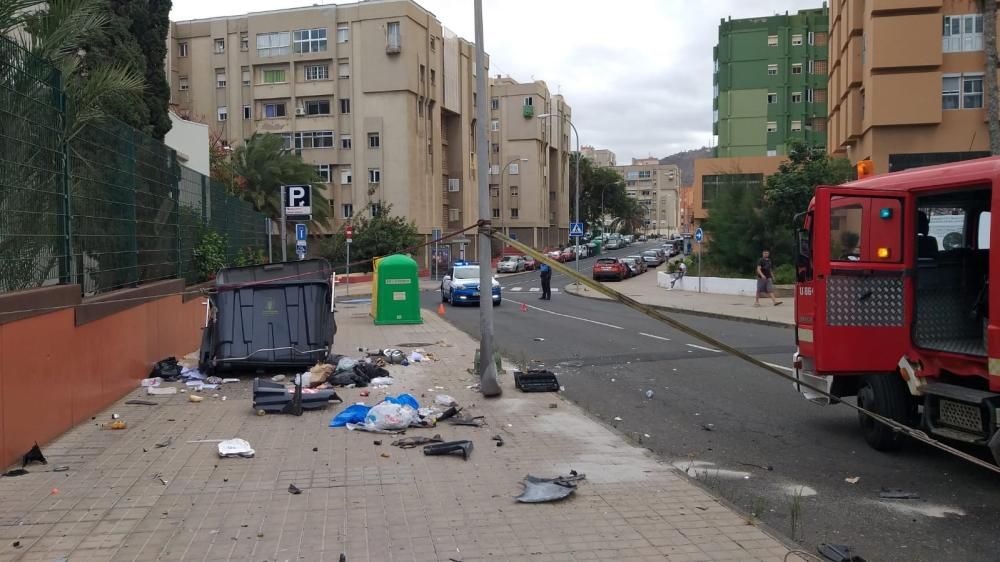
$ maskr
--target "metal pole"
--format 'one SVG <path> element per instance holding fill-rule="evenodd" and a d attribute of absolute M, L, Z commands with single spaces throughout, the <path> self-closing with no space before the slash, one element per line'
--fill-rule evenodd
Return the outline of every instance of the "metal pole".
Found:
<path fill-rule="evenodd" d="M 349 298 L 350 294 L 350 254 L 351 242 L 346 242 L 346 294 Z"/>
<path fill-rule="evenodd" d="M 281 186 L 281 206 L 280 229 L 281 229 L 280 236 L 282 263 L 287 262 L 287 245 L 286 210 L 285 191 L 284 186 Z"/>
<path fill-rule="evenodd" d="M 480 389 L 484 396 L 498 396 L 503 392 L 497 380 L 497 372 L 493 358 L 494 336 L 492 294 L 491 242 L 488 232 L 491 225 L 491 210 L 488 177 L 488 144 L 486 122 L 488 118 L 486 108 L 489 98 L 487 89 L 485 63 L 482 0 L 475 0 L 474 13 L 475 18 L 476 70 L 476 95 L 478 102 L 476 109 L 477 169 L 480 220 L 483 225 L 479 228 L 480 293 Z"/>
<path fill-rule="evenodd" d="M 698 249 L 698 292 L 701 293 L 702 291 L 702 283 L 701 260 L 701 242 L 697 241 Z"/>
<path fill-rule="evenodd" d="M 567 119 L 576 137 L 576 175 L 575 206 L 575 222 L 580 223 L 580 211 L 579 207 L 580 197 L 580 193 L 582 189 L 580 182 L 580 161 L 582 157 L 580 150 L 580 141 L 578 132 L 575 127 L 569 119 Z M 578 274 L 580 273 L 579 253 L 579 248 L 576 248 L 575 255 L 575 267 Z M 576 236 L 576 243 L 578 247 L 580 244 L 580 237 Z M 579 281 L 575 284 L 579 285 Z"/>
<path fill-rule="evenodd" d="M 265 217 L 265 225 L 267 236 L 268 263 L 273 263 L 272 240 L 272 221 L 269 217 Z"/>

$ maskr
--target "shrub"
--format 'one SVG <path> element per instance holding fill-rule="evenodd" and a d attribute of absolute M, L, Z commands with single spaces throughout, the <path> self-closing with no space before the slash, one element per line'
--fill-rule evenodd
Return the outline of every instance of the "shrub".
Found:
<path fill-rule="evenodd" d="M 194 259 L 200 281 L 206 281 L 214 278 L 217 272 L 226 266 L 226 254 L 227 242 L 225 236 L 208 229 L 201 234 L 198 244 L 193 251 Z"/>
<path fill-rule="evenodd" d="M 779 285 L 786 284 L 794 284 L 796 280 L 796 272 L 795 267 L 791 264 L 782 264 L 774 269 L 773 276 L 774 274 L 774 283 Z"/>

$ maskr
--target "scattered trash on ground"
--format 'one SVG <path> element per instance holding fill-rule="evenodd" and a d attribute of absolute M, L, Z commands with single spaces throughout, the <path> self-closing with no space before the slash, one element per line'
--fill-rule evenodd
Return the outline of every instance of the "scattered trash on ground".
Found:
<path fill-rule="evenodd" d="M 259 379 L 254 379 L 253 388 L 253 409 L 262 410 L 268 413 L 283 413 L 301 416 L 302 410 L 308 410 L 324 408 L 332 401 L 341 401 L 340 397 L 332 390 L 303 389 L 300 384 L 290 389 L 281 384 Z"/>
<path fill-rule="evenodd" d="M 132 399 L 125 402 L 126 405 L 144 405 L 153 406 L 158 404 L 157 402 L 146 400 L 136 399 Z"/>
<path fill-rule="evenodd" d="M 412 363 L 421 362 L 425 361 L 427 359 L 422 350 L 415 350 L 407 357 L 408 361 Z"/>
<path fill-rule="evenodd" d="M 557 377 L 553 372 L 541 369 L 530 369 L 526 372 L 514 371 L 515 387 L 523 392 L 553 392 L 560 389 Z"/>
<path fill-rule="evenodd" d="M 165 486 L 168 485 L 168 481 L 163 478 L 161 473 L 157 472 L 153 476 L 154 479 L 158 479 L 159 480 L 161 484 Z"/>
<path fill-rule="evenodd" d="M 189 403 L 190 402 L 195 403 L 199 403 L 203 401 L 205 399 L 201 396 L 200 396 L 192 394 L 188 396 Z"/>
<path fill-rule="evenodd" d="M 736 463 L 743 466 L 747 466 L 751 467 L 758 468 L 769 471 L 773 471 L 774 469 L 772 465 L 763 465 L 751 463 L 738 462 L 740 463 Z"/>
<path fill-rule="evenodd" d="M 199 440 L 190 440 L 185 442 L 189 444 L 212 443 L 221 443 L 228 440 L 224 439 L 203 439 Z"/>
<path fill-rule="evenodd" d="M 169 446 L 172 442 L 173 438 L 172 436 L 168 436 L 162 441 L 155 444 L 156 449 L 157 448 L 164 448 Z"/>
<path fill-rule="evenodd" d="M 457 404 L 456 400 L 452 397 L 448 395 L 444 394 L 438 394 L 435 398 L 435 404 L 446 407 L 451 407 Z"/>
<path fill-rule="evenodd" d="M 54 472 L 64 472 L 69 470 L 69 466 L 64 465 L 60 465 L 55 467 L 51 470 Z"/>
<path fill-rule="evenodd" d="M 173 381 L 180 378 L 182 369 L 175 357 L 169 357 L 158 362 L 154 365 L 148 378 L 159 378 L 163 381 Z"/>
<path fill-rule="evenodd" d="M 395 384 L 395 379 L 392 377 L 374 377 L 369 382 L 373 387 L 388 386 Z"/>
<path fill-rule="evenodd" d="M 888 489 L 884 488 L 879 492 L 879 497 L 883 499 L 905 500 L 916 499 L 920 499 L 920 495 L 918 493 L 907 491 L 900 489 Z"/>
<path fill-rule="evenodd" d="M 561 476 L 547 479 L 528 475 L 521 481 L 525 491 L 514 499 L 522 503 L 539 503 L 562 500 L 572 494 L 577 488 L 577 482 L 585 479 L 585 475 L 572 471 L 570 476 Z"/>
<path fill-rule="evenodd" d="M 701 426 L 703 430 L 708 431 L 714 431 L 715 427 L 715 425 L 711 423 L 706 423 Z"/>
<path fill-rule="evenodd" d="M 363 423 L 371 407 L 358 403 L 349 406 L 337 414 L 330 422 L 329 427 L 335 428 L 344 427 L 349 423 L 354 424 L 358 424 Z"/>
<path fill-rule="evenodd" d="M 163 381 L 162 377 L 155 377 L 151 378 L 142 379 L 140 382 L 141 387 L 156 387 L 160 385 Z"/>
<path fill-rule="evenodd" d="M 649 438 L 651 437 L 650 434 L 646 433 L 645 434 L 644 432 L 643 437 L 648 439 Z"/>
<path fill-rule="evenodd" d="M 148 395 L 172 395 L 177 394 L 179 388 L 175 387 L 147 387 L 146 390 Z"/>
<path fill-rule="evenodd" d="M 29 474 L 29 471 L 23 469 L 13 469 L 9 470 L 2 475 L 8 477 L 14 477 Z"/>
<path fill-rule="evenodd" d="M 456 441 L 432 444 L 424 446 L 423 451 L 425 455 L 433 456 L 450 455 L 457 453 L 461 453 L 463 459 L 467 461 L 474 447 L 473 442 L 468 440 Z"/>
<path fill-rule="evenodd" d="M 297 487 L 294 483 L 290 484 L 289 483 L 288 491 L 289 493 L 294 495 L 298 495 L 302 493 L 302 490 Z"/>
<path fill-rule="evenodd" d="M 383 458 L 390 458 L 391 455 L 388 453 L 384 453 L 384 452 L 379 455 Z"/>
<path fill-rule="evenodd" d="M 845 482 L 852 484 L 856 484 L 860 479 L 860 477 L 847 477 L 849 478 L 845 478 Z"/>
<path fill-rule="evenodd" d="M 621 417 L 620 417 L 617 416 L 613 418 L 613 421 L 623 421 Z"/>
<path fill-rule="evenodd" d="M 271 376 L 271 381 L 277 383 L 284 382 L 286 378 L 285 375 L 278 374 L 280 375 Z"/>
<path fill-rule="evenodd" d="M 558 408 L 558 404 L 556 403 L 549 403 L 548 407 L 551 409 L 555 409 Z"/>
<path fill-rule="evenodd" d="M 382 445 L 382 441 L 380 440 L 373 440 L 373 445 L 376 446 L 380 446 Z"/>
<path fill-rule="evenodd" d="M 404 449 L 414 448 L 421 445 L 436 443 L 443 443 L 443 440 L 440 434 L 437 434 L 432 437 L 416 436 L 400 439 L 392 442 L 391 445 Z"/>
<path fill-rule="evenodd" d="M 534 340 L 536 342 L 543 342 L 546 340 L 543 338 L 539 337 L 535 337 Z"/>
<path fill-rule="evenodd" d="M 504 446 L 505 443 L 501 435 L 497 434 L 491 438 L 492 440 L 497 442 L 496 447 L 500 447 Z"/>
<path fill-rule="evenodd" d="M 645 393 L 646 398 L 648 399 L 652 399 L 654 395 L 654 394 L 653 390 L 647 390 Z"/>
<path fill-rule="evenodd" d="M 818 553 L 828 560 L 835 562 L 866 562 L 864 558 L 853 554 L 853 548 L 847 545 L 821 543 L 817 549 Z"/>
<path fill-rule="evenodd" d="M 249 458 L 255 456 L 255 452 L 246 440 L 237 438 L 220 441 L 218 447 L 218 452 L 220 457 L 242 457 Z"/>
<path fill-rule="evenodd" d="M 454 425 L 477 427 L 485 427 L 486 425 L 485 416 L 456 416 L 452 417 L 447 420 L 449 424 Z"/>
<path fill-rule="evenodd" d="M 22 469 L 32 462 L 36 462 L 44 465 L 48 464 L 47 460 L 43 454 L 37 442 L 35 442 L 32 448 L 22 456 Z"/>

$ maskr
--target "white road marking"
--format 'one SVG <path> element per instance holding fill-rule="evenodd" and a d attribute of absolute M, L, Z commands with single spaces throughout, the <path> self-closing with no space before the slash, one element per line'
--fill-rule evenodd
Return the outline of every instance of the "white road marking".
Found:
<path fill-rule="evenodd" d="M 516 292 L 523 291 L 523 287 L 517 286 L 519 287 L 514 287 L 510 288 L 510 290 Z"/>
<path fill-rule="evenodd" d="M 560 289 L 556 288 L 554 288 L 550 291 L 556 293 L 560 292 Z"/>
<path fill-rule="evenodd" d="M 639 332 L 639 335 L 647 337 L 664 341 L 672 341 L 668 338 L 659 336 L 642 332 Z"/>
<path fill-rule="evenodd" d="M 537 287 L 533 287 L 529 289 L 529 292 L 539 292 L 541 289 Z"/>
<path fill-rule="evenodd" d="M 560 313 L 530 305 L 510 299 L 507 299 L 511 302 L 518 304 L 523 304 L 531 309 L 550 314 L 578 321 L 585 322 L 610 328 L 622 330 L 625 329 L 622 327 L 593 320 Z"/>
<path fill-rule="evenodd" d="M 771 367 L 781 369 L 789 372 L 793 372 L 794 374 L 794 369 L 789 367 L 777 364 L 766 362 L 763 363 Z"/>
<path fill-rule="evenodd" d="M 688 343 L 687 346 L 698 349 L 711 352 L 720 353 L 721 353 L 721 351 L 716 349 L 710 348 Z"/>

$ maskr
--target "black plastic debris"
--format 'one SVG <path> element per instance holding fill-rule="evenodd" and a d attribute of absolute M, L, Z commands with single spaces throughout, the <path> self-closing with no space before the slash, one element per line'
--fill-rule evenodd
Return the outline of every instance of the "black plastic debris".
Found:
<path fill-rule="evenodd" d="M 34 446 L 22 456 L 22 468 L 26 467 L 30 463 L 37 462 L 47 466 L 48 463 L 36 441 Z"/>
<path fill-rule="evenodd" d="M 562 500 L 575 492 L 578 482 L 585 479 L 585 475 L 573 471 L 570 476 L 560 476 L 553 478 L 539 478 L 528 474 L 522 481 L 525 490 L 514 499 L 522 503 L 541 503 Z"/>
<path fill-rule="evenodd" d="M 879 492 L 879 497 L 883 499 L 908 500 L 913 499 L 919 499 L 920 497 L 918 493 L 906 491 L 901 489 L 888 489 L 884 488 Z"/>
<path fill-rule="evenodd" d="M 8 471 L 3 474 L 3 476 L 8 477 L 14 477 L 29 474 L 29 471 L 23 469 L 13 469 Z"/>
<path fill-rule="evenodd" d="M 253 391 L 253 406 L 255 410 L 262 410 L 269 413 L 287 413 L 300 416 L 302 410 L 310 410 L 326 407 L 329 401 L 334 400 L 340 401 L 339 396 L 333 390 L 322 390 L 303 392 L 300 385 L 296 387 L 295 392 L 290 392 L 281 384 L 258 378 L 254 380 Z"/>
<path fill-rule="evenodd" d="M 461 453 L 464 460 L 468 460 L 474 446 L 472 442 L 467 440 L 456 441 L 426 445 L 423 449 L 424 454 L 433 456 L 444 455 L 449 455 L 457 453 Z"/>
<path fill-rule="evenodd" d="M 523 392 L 554 392 L 558 391 L 560 387 L 556 375 L 550 371 L 544 370 L 529 369 L 527 372 L 514 371 L 515 387 Z"/>
<path fill-rule="evenodd" d="M 433 443 L 443 443 L 443 440 L 439 434 L 432 437 L 417 436 L 400 439 L 392 442 L 391 445 L 405 449 L 414 448 L 418 446 Z"/>
<path fill-rule="evenodd" d="M 503 439 L 502 435 L 498 434 L 494 436 L 493 435 L 492 440 L 497 442 L 496 445 L 498 447 L 503 447 L 505 443 Z"/>
<path fill-rule="evenodd" d="M 168 382 L 175 381 L 180 378 L 182 369 L 175 357 L 169 357 L 154 364 L 148 378 L 154 378 L 159 377 Z"/>
<path fill-rule="evenodd" d="M 302 493 L 302 490 L 298 488 L 295 484 L 289 484 L 288 491 L 289 493 L 294 495 L 298 495 Z"/>
<path fill-rule="evenodd" d="M 451 406 L 437 417 L 436 421 L 440 422 L 452 418 L 458 414 L 462 409 L 455 406 Z"/>
<path fill-rule="evenodd" d="M 462 426 L 483 427 L 486 425 L 485 416 L 455 416 L 447 420 L 449 424 Z"/>
<path fill-rule="evenodd" d="M 135 399 L 125 401 L 125 405 L 143 405 L 154 406 L 158 404 L 158 402 L 147 400 Z"/>
<path fill-rule="evenodd" d="M 853 554 L 853 548 L 847 545 L 821 543 L 818 548 L 818 553 L 827 559 L 834 562 L 867 562 L 864 558 Z"/>

